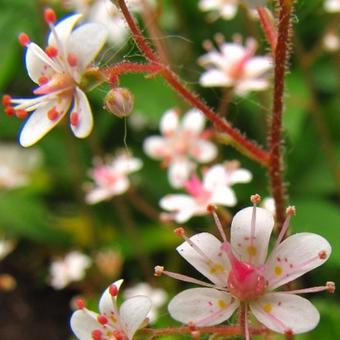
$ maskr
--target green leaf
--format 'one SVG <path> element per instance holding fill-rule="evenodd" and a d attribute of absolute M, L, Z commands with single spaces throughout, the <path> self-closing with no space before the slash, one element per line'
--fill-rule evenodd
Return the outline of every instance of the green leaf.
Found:
<path fill-rule="evenodd" d="M 299 232 L 310 232 L 319 234 L 327 239 L 333 247 L 329 262 L 340 267 L 340 248 L 333 243 L 339 238 L 340 224 L 340 211 L 337 205 L 334 204 L 325 200 L 292 200 L 297 209 L 297 213 L 296 216 L 292 218 L 292 229 L 294 233 Z"/>

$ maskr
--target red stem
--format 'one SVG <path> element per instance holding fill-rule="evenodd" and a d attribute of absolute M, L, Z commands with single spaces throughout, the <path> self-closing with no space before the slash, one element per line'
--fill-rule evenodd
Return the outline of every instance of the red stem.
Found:
<path fill-rule="evenodd" d="M 176 75 L 167 67 L 162 67 L 160 73 L 174 89 L 194 107 L 195 107 L 202 111 L 206 116 L 211 121 L 221 130 L 231 137 L 232 141 L 248 152 L 251 157 L 263 165 L 267 165 L 269 160 L 269 156 L 267 152 L 249 140 L 236 129 L 228 122 L 220 117 L 203 102 L 185 86 L 182 83 Z M 134 19 L 131 15 L 125 3 L 125 0 L 117 0 L 118 5 L 119 5 L 132 32 L 138 48 L 142 51 L 152 64 L 160 65 L 160 60 L 146 42 Z"/>
<path fill-rule="evenodd" d="M 259 7 L 257 10 L 262 28 L 267 41 L 271 47 L 273 55 L 275 53 L 277 41 L 277 32 L 270 17 L 269 17 L 267 9 L 264 7 Z"/>
<path fill-rule="evenodd" d="M 283 104 L 284 84 L 285 68 L 289 54 L 290 34 L 289 34 L 291 18 L 291 14 L 293 7 L 293 0 L 280 0 L 279 24 L 278 31 L 278 38 L 275 53 L 274 87 L 273 110 L 271 129 L 269 137 L 270 158 L 269 169 L 269 174 L 273 197 L 275 201 L 276 209 L 276 217 L 279 231 L 283 224 L 285 219 L 285 190 L 283 182 L 282 139 L 282 124 Z"/>

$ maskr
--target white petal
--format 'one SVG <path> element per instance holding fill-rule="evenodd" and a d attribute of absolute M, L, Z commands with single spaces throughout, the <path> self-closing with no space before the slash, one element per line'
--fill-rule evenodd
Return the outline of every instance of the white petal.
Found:
<path fill-rule="evenodd" d="M 291 281 L 309 271 L 323 264 L 327 260 L 331 253 L 331 247 L 328 241 L 319 235 L 311 233 L 299 233 L 288 237 L 274 249 L 266 263 L 265 272 L 265 276 L 269 283 L 268 289 L 274 289 L 286 283 Z M 319 254 L 325 255 L 320 257 Z"/>
<path fill-rule="evenodd" d="M 250 309 L 257 319 L 267 327 L 277 332 L 282 333 L 291 330 L 295 334 L 306 332 L 315 328 L 319 321 L 319 312 L 308 300 L 293 294 L 285 293 L 267 293 L 256 301 L 250 303 Z"/>
<path fill-rule="evenodd" d="M 175 296 L 169 303 L 168 308 L 171 317 L 178 321 L 186 324 L 191 323 L 198 326 L 210 326 L 219 324 L 230 318 L 233 313 L 239 306 L 239 301 L 235 299 L 228 293 L 209 288 L 192 288 L 184 291 Z"/>
<path fill-rule="evenodd" d="M 214 86 L 221 87 L 228 87 L 233 85 L 233 81 L 230 77 L 226 75 L 224 71 L 222 70 L 221 70 L 212 69 L 207 71 L 202 74 L 199 80 L 199 82 L 202 86 L 209 87 L 216 87 Z"/>
<path fill-rule="evenodd" d="M 213 204 L 228 206 L 235 206 L 237 202 L 237 200 L 234 191 L 230 188 L 226 186 L 221 186 L 214 191 L 210 200 L 212 205 Z"/>
<path fill-rule="evenodd" d="M 174 194 L 172 195 L 167 195 L 160 200 L 160 205 L 162 209 L 172 212 L 174 212 L 174 220 L 178 223 L 183 223 L 190 219 L 194 214 L 197 208 L 197 206 L 194 199 L 190 196 L 182 194 Z"/>
<path fill-rule="evenodd" d="M 204 257 L 192 247 L 188 242 L 184 242 L 176 248 L 179 254 L 197 270 L 212 282 L 221 287 L 226 287 L 228 274 L 230 270 L 230 264 L 224 253 L 220 249 L 222 243 L 213 235 L 205 232 L 194 235 L 190 239 L 205 255 Z"/>
<path fill-rule="evenodd" d="M 204 188 L 205 188 L 209 191 L 213 191 L 217 189 L 219 187 L 226 184 L 227 180 L 226 171 L 223 165 L 217 164 L 208 169 L 204 174 L 203 182 Z"/>
<path fill-rule="evenodd" d="M 192 109 L 187 112 L 184 116 L 182 120 L 182 128 L 186 131 L 191 133 L 192 134 L 197 135 L 201 133 L 203 131 L 205 123 L 205 119 L 203 113 L 200 111 L 196 109 Z"/>
<path fill-rule="evenodd" d="M 237 7 L 235 4 L 225 4 L 222 9 L 221 13 L 221 17 L 228 20 L 229 19 L 231 19 L 236 15 Z"/>
<path fill-rule="evenodd" d="M 20 133 L 19 141 L 22 146 L 28 147 L 34 144 L 38 141 L 54 127 L 63 117 L 69 109 L 71 102 L 71 98 L 66 98 L 60 101 L 57 100 L 51 101 L 46 105 L 35 110 L 30 116 L 27 120 L 22 129 Z M 51 108 L 55 107 L 59 113 L 59 117 L 52 121 L 49 119 L 47 113 Z"/>
<path fill-rule="evenodd" d="M 55 63 L 39 46 L 34 43 L 30 43 L 27 48 L 25 59 L 26 67 L 29 77 L 37 84 L 39 84 L 39 78 L 43 76 L 49 79 L 56 71 L 60 72 L 61 71 L 59 66 L 55 64 Z"/>
<path fill-rule="evenodd" d="M 171 134 L 175 131 L 177 130 L 179 122 L 178 117 L 178 113 L 175 109 L 171 109 L 167 111 L 166 111 L 162 117 L 160 123 L 160 130 L 163 135 L 167 135 Z"/>
<path fill-rule="evenodd" d="M 99 309 L 100 313 L 109 316 L 113 313 L 118 316 L 118 312 L 116 304 L 116 297 L 112 297 L 112 296 L 109 291 L 110 287 L 108 287 L 104 292 L 101 297 L 99 303 Z M 117 287 L 118 291 L 123 282 L 123 280 L 122 279 L 112 283 Z"/>
<path fill-rule="evenodd" d="M 76 87 L 76 92 L 74 98 L 74 105 L 71 111 L 72 113 L 75 112 L 79 115 L 79 120 L 78 125 L 75 126 L 71 124 L 71 128 L 75 136 L 79 138 L 84 138 L 88 136 L 91 132 L 93 127 L 93 117 L 91 108 L 88 101 L 87 97 L 83 91 Z"/>
<path fill-rule="evenodd" d="M 274 222 L 272 214 L 266 210 L 261 208 L 256 208 L 256 215 L 255 232 L 253 236 L 255 238 L 251 241 L 251 223 L 253 211 L 253 207 L 249 207 L 244 209 L 243 209 L 236 214 L 233 219 L 231 229 L 231 244 L 235 255 L 241 260 L 254 265 L 261 265 L 264 263 L 266 256 L 270 237 L 274 224 Z"/>
<path fill-rule="evenodd" d="M 195 163 L 194 163 L 188 159 L 181 157 L 183 158 L 178 158 L 172 161 L 169 166 L 168 173 L 168 178 L 171 185 L 175 188 L 179 188 L 183 187 L 185 180 L 186 182 L 189 178 L 189 177 L 195 168 Z"/>
<path fill-rule="evenodd" d="M 80 14 L 76 14 L 67 17 L 59 22 L 55 27 L 55 29 L 58 39 L 62 46 L 64 46 L 73 28 L 82 16 Z M 57 48 L 59 47 L 59 45 L 56 40 L 55 34 L 52 31 L 49 35 L 48 40 L 48 44 L 49 46 L 53 46 Z"/>
<path fill-rule="evenodd" d="M 70 36 L 68 40 L 66 45 L 67 53 L 71 53 L 77 56 L 77 63 L 78 70 L 81 74 L 85 69 L 95 58 L 104 45 L 106 41 L 107 37 L 107 31 L 103 25 L 92 23 L 88 23 L 80 26 L 73 31 Z"/>
<path fill-rule="evenodd" d="M 112 197 L 112 193 L 111 192 L 108 188 L 97 187 L 95 188 L 94 188 L 86 194 L 86 202 L 89 204 L 95 204 L 108 199 Z"/>
<path fill-rule="evenodd" d="M 242 96 L 246 95 L 248 92 L 253 91 L 260 91 L 264 90 L 268 88 L 269 84 L 268 80 L 258 78 L 260 79 L 248 79 L 240 80 L 235 86 L 234 91 L 237 95 Z"/>
<path fill-rule="evenodd" d="M 70 321 L 71 328 L 74 333 L 78 339 L 83 340 L 92 340 L 92 336 L 91 333 L 96 329 L 101 329 L 101 325 L 97 322 L 97 318 L 98 314 L 95 313 L 86 309 L 82 310 L 78 310 L 73 313 L 71 318 Z"/>
<path fill-rule="evenodd" d="M 217 155 L 217 147 L 212 143 L 208 141 L 201 139 L 200 139 L 195 142 L 193 149 L 192 147 L 190 151 L 192 157 L 198 161 L 198 162 L 205 163 L 212 161 Z"/>
<path fill-rule="evenodd" d="M 272 68 L 273 62 L 271 58 L 267 57 L 259 56 L 255 56 L 257 57 L 253 57 L 245 64 L 244 69 L 244 77 L 249 78 L 253 78 L 258 77 L 264 74 L 264 73 L 268 71 Z"/>
<path fill-rule="evenodd" d="M 140 327 L 147 316 L 151 308 L 151 302 L 149 298 L 145 296 L 135 296 L 135 297 L 128 299 L 122 303 L 121 307 L 119 312 L 121 325 L 127 335 L 129 340 L 132 339 L 134 334 Z"/>
<path fill-rule="evenodd" d="M 160 136 L 151 136 L 147 138 L 146 138 L 143 144 L 143 148 L 145 153 L 149 156 L 156 159 L 161 159 L 167 156 L 171 152 L 168 147 L 166 139 Z"/>
<path fill-rule="evenodd" d="M 141 169 L 143 163 L 140 159 L 134 158 L 127 154 L 123 154 L 119 156 L 114 160 L 113 168 L 115 173 L 124 175 L 138 170 Z"/>
<path fill-rule="evenodd" d="M 233 185 L 237 183 L 247 183 L 251 181 L 252 180 L 252 176 L 251 172 L 245 169 L 238 169 L 233 171 L 229 174 L 229 176 L 228 181 L 229 185 Z"/>

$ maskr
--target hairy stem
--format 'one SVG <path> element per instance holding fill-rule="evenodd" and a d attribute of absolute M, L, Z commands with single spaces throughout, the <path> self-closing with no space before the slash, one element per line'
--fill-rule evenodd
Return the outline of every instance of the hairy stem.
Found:
<path fill-rule="evenodd" d="M 283 182 L 283 170 L 282 147 L 282 121 L 283 107 L 284 85 L 285 70 L 289 54 L 290 36 L 291 15 L 293 7 L 293 0 L 280 0 L 278 32 L 278 37 L 275 52 L 274 87 L 273 100 L 273 109 L 271 127 L 269 134 L 269 142 L 270 156 L 269 171 L 270 185 L 272 190 L 272 194 L 275 201 L 277 223 L 279 231 L 283 224 L 285 219 L 285 190 Z"/>

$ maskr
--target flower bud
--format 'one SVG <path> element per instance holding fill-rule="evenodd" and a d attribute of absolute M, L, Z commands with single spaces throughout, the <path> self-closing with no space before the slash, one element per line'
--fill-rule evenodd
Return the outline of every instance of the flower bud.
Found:
<path fill-rule="evenodd" d="M 104 99 L 104 107 L 107 111 L 112 113 L 116 115 L 117 117 L 121 118 L 126 117 L 130 115 L 132 111 L 134 102 L 134 98 L 132 94 L 128 89 L 124 88 L 117 87 L 110 90 L 107 94 Z"/>

